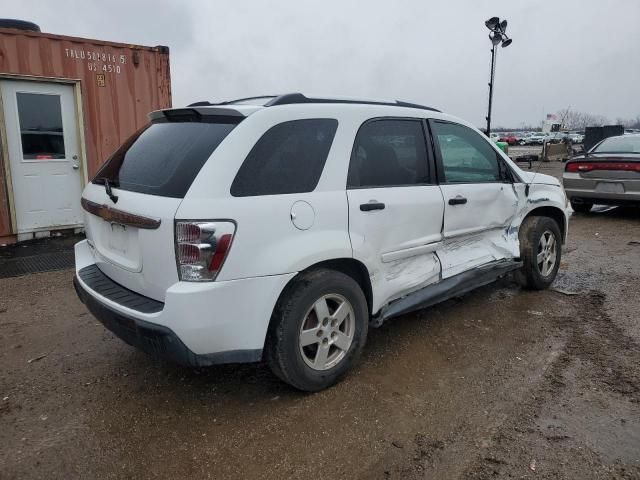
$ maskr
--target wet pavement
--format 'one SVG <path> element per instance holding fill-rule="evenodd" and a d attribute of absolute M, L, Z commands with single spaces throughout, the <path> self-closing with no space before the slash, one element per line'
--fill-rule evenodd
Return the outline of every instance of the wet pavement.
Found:
<path fill-rule="evenodd" d="M 574 214 L 555 291 L 524 292 L 508 279 L 440 305 L 390 322 L 372 331 L 361 363 L 341 384 L 318 394 L 301 394 L 281 383 L 262 365 L 227 366 L 194 370 L 156 363 L 106 332 L 75 297 L 70 270 L 0 280 L 0 478 L 318 478 L 410 478 L 459 479 L 502 478 L 640 478 L 640 244 L 640 210 L 605 208 L 591 214 Z M 541 172 L 558 171 L 555 165 L 542 165 Z"/>

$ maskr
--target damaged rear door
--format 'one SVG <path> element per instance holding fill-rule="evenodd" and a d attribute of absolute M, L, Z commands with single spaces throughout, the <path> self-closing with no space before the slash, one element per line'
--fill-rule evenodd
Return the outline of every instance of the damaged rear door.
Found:
<path fill-rule="evenodd" d="M 465 126 L 447 121 L 430 120 L 429 124 L 433 138 L 440 185 L 444 199 L 443 247 L 437 251 L 442 264 L 442 277 L 446 278 L 495 261 L 517 257 L 520 253 L 517 232 L 509 227 L 518 209 L 518 198 L 513 187 L 513 176 L 509 168 L 489 142 L 480 134 Z"/>
<path fill-rule="evenodd" d="M 354 257 L 362 261 L 369 269 L 373 292 L 373 313 L 389 301 L 438 281 L 440 277 L 440 265 L 436 252 L 441 245 L 441 232 L 444 208 L 442 194 L 436 182 L 433 161 L 426 147 L 425 134 L 426 123 L 421 120 L 402 118 L 378 118 L 364 123 L 357 133 L 351 158 L 347 188 L 347 195 L 349 207 L 349 231 Z"/>

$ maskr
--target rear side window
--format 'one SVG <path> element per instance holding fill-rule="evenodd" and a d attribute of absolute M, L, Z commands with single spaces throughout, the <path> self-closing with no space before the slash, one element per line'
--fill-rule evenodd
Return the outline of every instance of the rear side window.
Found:
<path fill-rule="evenodd" d="M 338 124 L 336 119 L 306 119 L 285 122 L 272 127 L 257 141 L 240 168 L 231 186 L 231 194 L 237 197 L 298 193 L 313 191 L 317 185 L 325 164 Z"/>
<path fill-rule="evenodd" d="M 204 164 L 218 146 L 237 124 L 239 120 L 210 117 L 201 117 L 205 120 L 187 120 L 154 122 L 136 133 L 115 152 L 96 175 L 93 183 L 104 184 L 105 178 L 113 186 L 124 190 L 153 195 L 180 198 L 184 196 Z"/>
<path fill-rule="evenodd" d="M 359 130 L 355 141 L 351 159 L 348 180 L 348 187 L 354 188 L 363 187 L 379 187 L 412 185 L 429 183 L 428 165 L 424 133 L 421 120 L 393 120 L 377 120 L 366 123 Z"/>

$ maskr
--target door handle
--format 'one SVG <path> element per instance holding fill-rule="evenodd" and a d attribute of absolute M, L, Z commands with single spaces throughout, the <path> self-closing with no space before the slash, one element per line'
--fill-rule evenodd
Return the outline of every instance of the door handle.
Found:
<path fill-rule="evenodd" d="M 448 205 L 459 205 L 466 204 L 468 199 L 459 195 L 454 198 L 449 199 L 448 203 L 450 204 Z"/>
<path fill-rule="evenodd" d="M 72 164 L 72 168 L 75 170 L 78 170 L 79 169 L 79 165 L 77 164 Z"/>
<path fill-rule="evenodd" d="M 366 211 L 381 210 L 385 209 L 385 204 L 380 202 L 372 201 L 360 205 L 360 210 L 362 211 Z"/>

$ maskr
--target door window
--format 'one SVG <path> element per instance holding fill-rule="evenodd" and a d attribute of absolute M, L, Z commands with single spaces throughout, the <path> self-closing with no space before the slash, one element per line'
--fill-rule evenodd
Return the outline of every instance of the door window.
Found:
<path fill-rule="evenodd" d="M 65 159 L 65 151 L 60 95 L 16 92 L 23 160 L 42 160 Z"/>
<path fill-rule="evenodd" d="M 418 120 L 393 120 L 376 120 L 364 124 L 358 132 L 352 153 L 347 186 L 353 188 L 372 187 L 404 186 L 429 183 L 429 173 L 425 141 L 422 122 Z"/>
<path fill-rule="evenodd" d="M 502 180 L 501 167 L 501 161 L 498 157 L 498 153 L 492 147 L 481 135 L 469 128 L 458 124 L 436 121 L 432 123 L 433 133 L 437 141 L 441 155 L 444 178 L 447 183 L 468 183 L 497 182 Z"/>

